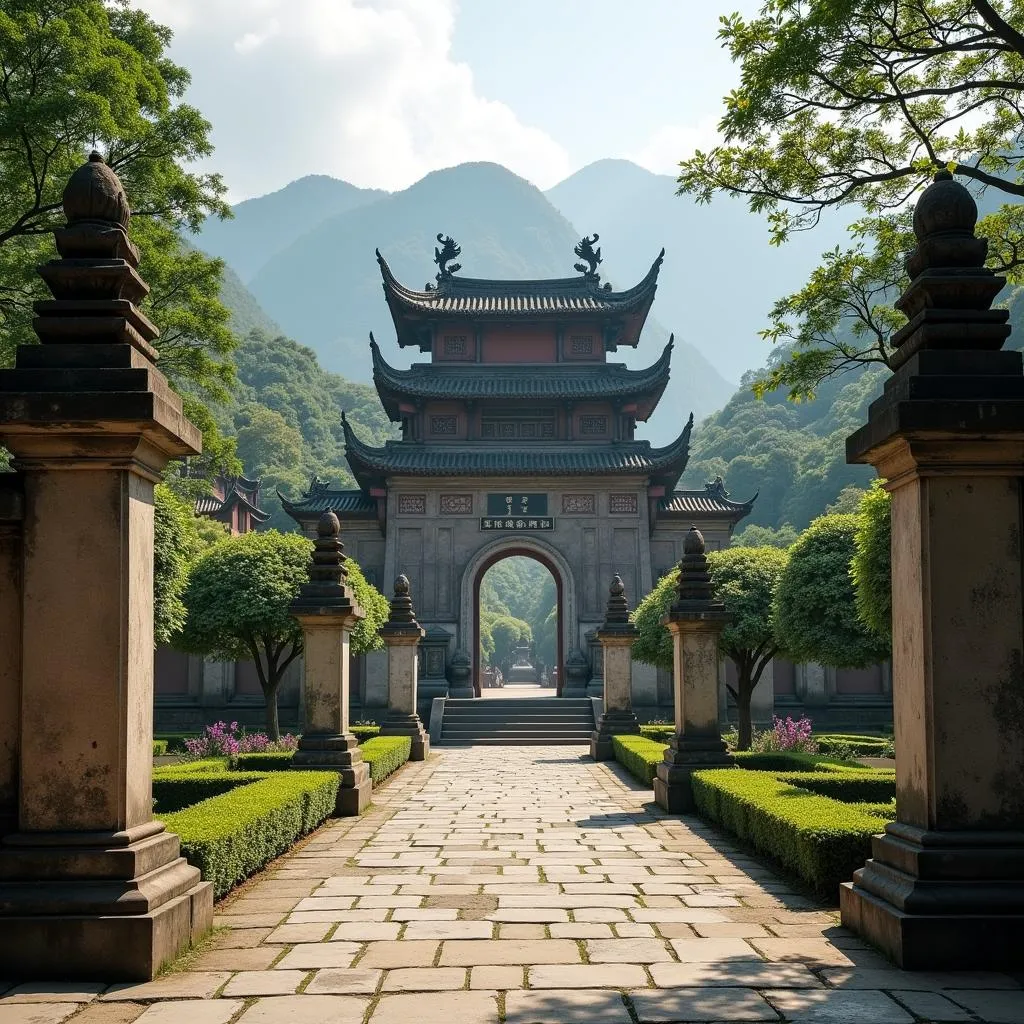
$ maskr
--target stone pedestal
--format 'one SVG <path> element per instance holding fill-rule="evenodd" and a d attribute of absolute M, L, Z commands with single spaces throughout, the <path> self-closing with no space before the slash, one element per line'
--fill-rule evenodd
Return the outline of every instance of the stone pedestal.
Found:
<path fill-rule="evenodd" d="M 417 711 L 418 645 L 425 632 L 414 617 L 408 578 L 401 574 L 396 580 L 389 621 L 379 631 L 387 648 L 388 660 L 388 713 L 382 725 L 381 735 L 407 735 L 411 737 L 410 761 L 424 761 L 429 753 L 430 741 Z"/>
<path fill-rule="evenodd" d="M 472 678 L 472 668 L 473 662 L 469 654 L 464 649 L 459 649 L 453 655 L 449 663 L 448 674 L 449 684 L 448 697 L 459 699 L 472 698 L 476 696 Z"/>
<path fill-rule="evenodd" d="M 16 369 L 0 371 L 0 442 L 12 452 L 24 486 L 18 829 L 0 845 L 0 965 L 12 978 L 147 980 L 212 924 L 212 887 L 179 854 L 179 839 L 152 818 L 153 614 L 153 488 L 169 458 L 199 452 L 200 433 L 182 414 L 181 401 L 154 366 L 156 329 L 134 306 L 149 290 L 135 272 L 139 255 L 127 237 L 128 207 L 119 181 L 97 155 L 71 178 L 63 200 L 69 227 L 54 232 L 61 257 L 40 269 L 55 298 L 35 305 L 41 345 L 18 348 Z M 10 666 L 10 637 L 3 635 L 1 665 Z"/>
<path fill-rule="evenodd" d="M 587 654 L 591 669 L 591 674 L 586 686 L 586 695 L 592 698 L 604 698 L 604 681 L 603 677 L 604 661 L 600 636 L 600 630 L 594 629 L 587 632 L 584 638 L 587 645 Z"/>
<path fill-rule="evenodd" d="M 591 739 L 591 757 L 595 760 L 609 760 L 614 758 L 613 735 L 640 734 L 639 724 L 631 706 L 632 648 L 637 629 L 629 620 L 629 611 L 621 578 L 616 575 L 612 581 L 605 620 L 597 634 L 600 643 L 603 663 L 604 695 L 603 711 Z"/>
<path fill-rule="evenodd" d="M 692 527 L 684 543 L 676 601 L 662 621 L 672 634 L 674 654 L 673 672 L 675 713 L 675 734 L 657 770 L 654 786 L 655 799 L 662 808 L 673 813 L 688 813 L 694 810 L 691 779 L 693 772 L 704 769 L 731 766 L 732 759 L 721 736 L 719 721 L 719 636 L 730 618 L 721 603 L 714 600 L 706 560 L 703 537 Z"/>
<path fill-rule="evenodd" d="M 365 615 L 346 585 L 339 521 L 333 512 L 325 512 L 320 521 L 309 580 L 290 609 L 302 627 L 304 639 L 304 722 L 302 736 L 292 762 L 293 768 L 335 770 L 341 778 L 336 810 L 340 816 L 359 815 L 369 803 L 371 791 L 369 768 L 362 758 L 357 739 L 349 730 L 349 654 L 351 629 Z"/>
<path fill-rule="evenodd" d="M 847 440 L 847 460 L 874 464 L 892 494 L 893 682 L 898 816 L 873 843 L 872 858 L 840 892 L 842 920 L 906 969 L 1020 969 L 1024 928 L 1024 597 L 1022 590 L 1022 478 L 1024 474 L 1024 379 L 1020 352 L 998 351 L 1007 334 L 1006 311 L 987 308 L 1003 282 L 981 267 L 986 245 L 972 235 L 976 209 L 968 192 L 946 176 L 924 192 L 914 216 L 919 246 L 907 263 L 913 282 L 898 304 L 912 320 L 895 338 L 899 368 L 870 410 L 868 425 Z"/>
<path fill-rule="evenodd" d="M 567 656 L 564 668 L 564 677 L 559 694 L 560 697 L 574 699 L 585 698 L 587 694 L 587 684 L 590 674 L 590 667 L 584 652 L 578 648 L 572 648 Z"/>

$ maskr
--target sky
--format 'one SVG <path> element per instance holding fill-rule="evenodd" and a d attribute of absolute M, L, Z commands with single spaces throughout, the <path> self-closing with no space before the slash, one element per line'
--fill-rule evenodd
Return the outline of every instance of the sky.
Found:
<path fill-rule="evenodd" d="M 736 71 L 717 39 L 719 15 L 736 10 L 752 15 L 761 0 L 345 0 L 138 0 L 140 6 L 175 32 L 170 56 L 190 70 L 193 81 L 186 98 L 213 124 L 214 155 L 203 167 L 223 173 L 232 203 L 273 191 L 306 174 L 329 174 L 362 187 L 402 190 L 433 170 L 472 160 L 497 161 L 545 190 L 598 158 L 625 157 L 657 173 L 673 173 L 679 160 L 714 143 L 724 95 L 736 85 Z"/>

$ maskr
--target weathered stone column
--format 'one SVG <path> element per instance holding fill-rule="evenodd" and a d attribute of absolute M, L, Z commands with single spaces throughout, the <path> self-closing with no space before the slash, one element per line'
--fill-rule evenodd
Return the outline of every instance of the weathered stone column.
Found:
<path fill-rule="evenodd" d="M 18 473 L 0 473 L 0 838 L 17 828 L 17 791 L 20 724 L 21 659 L 22 630 L 21 623 L 22 530 L 23 510 L 22 478 Z"/>
<path fill-rule="evenodd" d="M 1022 478 L 1024 474 L 1024 381 L 1021 352 L 1000 350 L 1009 332 L 1007 311 L 988 308 L 1005 281 L 983 267 L 988 243 L 973 234 L 978 211 L 968 191 L 943 171 L 921 197 L 913 217 L 918 246 L 906 262 L 912 282 L 897 304 L 911 321 L 894 336 L 896 371 L 870 409 L 868 424 L 847 440 L 847 461 L 874 464 L 892 496 L 893 682 L 896 755 L 897 818 L 873 844 L 873 856 L 840 891 L 842 920 L 907 969 L 1020 968 L 1024 915 L 1024 595 L 1022 591 Z"/>
<path fill-rule="evenodd" d="M 629 621 L 629 609 L 622 580 L 617 574 L 611 583 L 605 619 L 597 634 L 603 657 L 604 709 L 591 740 L 591 755 L 594 760 L 608 760 L 614 757 L 612 735 L 639 734 L 639 724 L 631 706 L 632 648 L 637 628 Z"/>
<path fill-rule="evenodd" d="M 400 574 L 395 581 L 389 621 L 379 631 L 387 647 L 388 663 L 388 713 L 382 725 L 381 735 L 409 735 L 412 739 L 410 759 L 414 761 L 425 760 L 429 751 L 429 740 L 417 711 L 418 645 L 425 632 L 415 618 L 410 592 L 410 583 L 406 576 Z"/>
<path fill-rule="evenodd" d="M 304 658 L 303 731 L 292 764 L 295 769 L 327 769 L 337 771 L 342 778 L 336 803 L 338 815 L 349 816 L 361 814 L 369 802 L 371 791 L 369 768 L 362 758 L 357 739 L 349 730 L 350 636 L 352 628 L 365 615 L 346 583 L 347 574 L 338 518 L 333 511 L 327 511 L 320 517 L 308 582 L 304 584 L 290 610 L 303 628 Z"/>
<path fill-rule="evenodd" d="M 183 415 L 181 401 L 155 366 L 157 329 L 135 306 L 149 290 L 136 271 L 140 256 L 128 236 L 129 208 L 121 183 L 96 152 L 69 180 L 63 203 L 68 226 L 54 232 L 60 257 L 39 268 L 55 299 L 37 302 L 34 326 L 42 345 L 19 347 L 15 369 L 0 371 L 0 440 L 13 454 L 24 484 L 22 619 L 18 830 L 0 845 L 0 962 L 13 977 L 147 979 L 212 923 L 212 889 L 179 854 L 179 840 L 152 817 L 153 623 L 153 487 L 169 459 L 200 451 L 200 433 Z"/>
<path fill-rule="evenodd" d="M 662 621 L 673 635 L 674 659 L 675 734 L 658 768 L 654 782 L 655 800 L 663 808 L 675 814 L 694 810 L 691 777 L 695 770 L 731 766 L 732 759 L 721 736 L 719 720 L 719 636 L 730 619 L 722 603 L 714 599 L 702 534 L 692 526 L 685 540 L 677 588 L 677 600 Z"/>

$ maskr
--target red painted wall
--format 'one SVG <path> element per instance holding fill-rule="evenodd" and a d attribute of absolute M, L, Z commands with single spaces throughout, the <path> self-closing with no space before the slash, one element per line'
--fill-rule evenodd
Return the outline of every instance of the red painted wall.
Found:
<path fill-rule="evenodd" d="M 513 327 L 507 328 L 498 326 L 487 330 L 483 337 L 482 358 L 483 363 L 552 363 L 556 361 L 556 340 L 554 327 Z"/>

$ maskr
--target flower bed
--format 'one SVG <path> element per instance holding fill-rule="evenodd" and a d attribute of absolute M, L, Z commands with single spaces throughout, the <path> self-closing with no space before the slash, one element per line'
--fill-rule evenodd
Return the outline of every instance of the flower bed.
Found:
<path fill-rule="evenodd" d="M 739 771 L 729 769 L 698 771 L 693 775 L 693 788 L 698 814 L 707 821 L 714 822 L 796 873 L 818 891 L 835 899 L 839 884 L 850 879 L 854 870 L 862 866 L 871 854 L 871 837 L 882 830 L 882 816 L 890 805 L 849 803 L 811 792 L 788 781 L 785 775 L 764 771 Z M 845 778 L 857 781 L 853 773 L 845 773 Z M 824 772 L 818 778 L 830 777 Z"/>
<path fill-rule="evenodd" d="M 215 896 L 221 897 L 237 884 L 289 849 L 295 841 L 315 828 L 331 815 L 335 806 L 339 782 L 337 773 L 325 771 L 276 772 L 168 815 L 164 820 L 168 829 L 180 836 L 183 856 L 201 870 L 203 878 L 213 883 Z"/>

